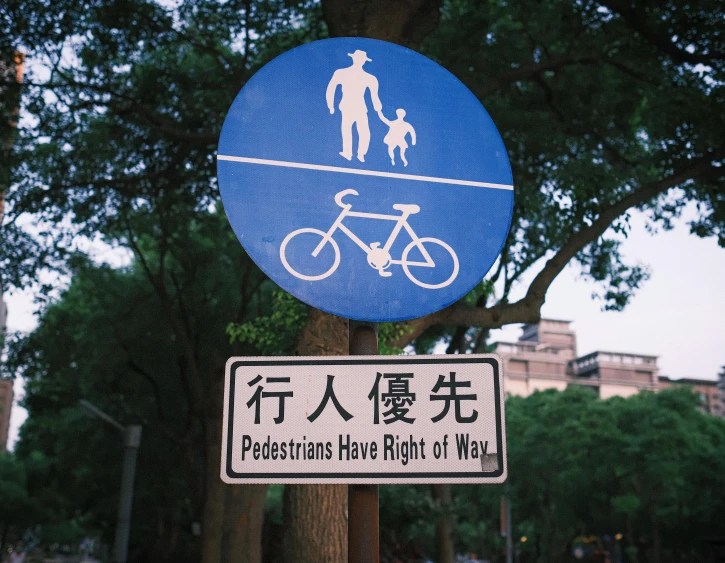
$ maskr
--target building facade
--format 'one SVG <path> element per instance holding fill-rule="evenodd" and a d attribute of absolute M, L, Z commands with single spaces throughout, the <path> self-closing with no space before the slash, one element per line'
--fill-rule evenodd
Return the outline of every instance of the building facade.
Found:
<path fill-rule="evenodd" d="M 9 156 L 13 146 L 13 135 L 18 117 L 20 96 L 20 87 L 23 77 L 23 70 L 24 54 L 15 51 L 10 54 L 6 53 L 0 53 L 0 75 L 3 79 L 0 83 L 0 226 L 2 222 L 5 192 L 8 186 L 9 170 L 3 168 L 9 161 Z M 13 381 L 0 379 L 0 454 L 6 451 L 11 411 L 13 399 Z M 0 354 L 3 348 L 3 337 L 6 325 L 7 311 L 6 305 L 2 298 L 3 288 L 0 284 Z M 6 79 L 11 76 L 11 80 Z"/>
<path fill-rule="evenodd" d="M 13 399 L 13 384 L 12 380 L 4 379 L 0 378 L 0 453 L 4 453 L 6 450 L 11 411 Z M 1 285 L 0 288 L 0 353 L 2 350 L 2 343 L 6 324 L 7 310 L 6 305 L 2 299 Z"/>
<path fill-rule="evenodd" d="M 674 380 L 666 376 L 659 376 L 659 389 L 663 389 L 671 387 L 686 385 L 699 395 L 703 411 L 709 414 L 725 417 L 725 398 L 718 382 L 710 380 L 700 379 L 689 379 Z"/>
<path fill-rule="evenodd" d="M 562 390 L 571 385 L 587 386 L 604 399 L 615 396 L 627 397 L 644 390 L 656 391 L 673 386 L 688 385 L 701 397 L 703 411 L 716 415 L 725 416 L 725 404 L 724 399 L 725 375 L 721 375 L 721 381 L 702 379 L 689 379 L 675 380 L 659 374 L 656 356 L 616 352 L 598 351 L 579 357 L 577 353 L 576 333 L 571 329 L 571 321 L 543 319 L 537 324 L 524 326 L 522 335 L 516 343 L 495 342 L 495 351 L 503 360 L 505 388 L 507 394 L 527 396 L 537 390 L 552 389 Z"/>
<path fill-rule="evenodd" d="M 0 453 L 4 453 L 6 451 L 10 421 L 10 416 L 13 400 L 13 384 L 12 380 L 6 379 L 0 379 Z"/>

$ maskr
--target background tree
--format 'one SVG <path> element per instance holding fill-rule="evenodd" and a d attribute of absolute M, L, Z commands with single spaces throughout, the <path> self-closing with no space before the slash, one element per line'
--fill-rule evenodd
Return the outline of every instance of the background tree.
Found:
<path fill-rule="evenodd" d="M 647 3 L 589 2 L 572 4 L 523 2 L 480 5 L 466 0 L 446 2 L 441 12 L 441 21 L 434 33 L 440 4 L 433 2 L 396 3 L 393 10 L 377 2 L 322 2 L 331 35 L 364 35 L 417 47 L 423 38 L 422 51 L 452 70 L 483 100 L 502 132 L 512 160 L 516 189 L 514 219 L 509 239 L 490 281 L 502 283 L 503 289 L 493 300 L 481 299 L 473 306 L 462 301 L 440 312 L 410 321 L 394 344 L 402 347 L 431 330 L 440 335 L 440 326 L 457 327 L 450 340 L 461 342 L 448 351 L 462 351 L 463 336 L 475 326 L 480 333 L 514 322 L 538 322 L 548 286 L 571 260 L 579 261 L 584 276 L 602 284 L 600 295 L 607 309 L 622 309 L 647 276 L 644 265 L 626 265 L 618 252 L 619 243 L 606 230 L 627 234 L 630 209 L 647 210 L 653 222 L 666 228 L 688 201 L 698 201 L 702 214 L 690 227 L 699 236 L 717 236 L 725 246 L 723 176 L 722 122 L 707 122 L 707 117 L 721 102 L 725 53 L 721 39 L 723 8 L 713 2 L 690 14 L 682 3 L 672 1 L 656 6 Z M 509 302 L 512 285 L 539 260 L 546 261 L 520 301 Z M 703 31 L 709 22 L 716 31 Z"/>
<path fill-rule="evenodd" d="M 489 4 L 484 8 L 475 2 L 453 1 L 444 5 L 440 27 L 422 44 L 422 51 L 448 67 L 480 97 L 498 125 L 511 157 L 516 189 L 513 225 L 502 258 L 489 280 L 502 284 L 501 293 L 474 308 L 461 302 L 435 315 L 410 322 L 413 329 L 398 341 L 401 346 L 435 324 L 496 328 L 512 322 L 536 322 L 549 285 L 570 260 L 579 262 L 584 276 L 600 284 L 598 294 L 607 309 L 622 309 L 647 276 L 643 265 L 625 265 L 618 252 L 617 232 L 626 234 L 632 209 L 645 210 L 653 226 L 666 228 L 688 202 L 699 202 L 701 214 L 690 226 L 699 236 L 716 236 L 723 246 L 723 142 L 716 132 L 724 124 L 705 118 L 721 102 L 725 55 L 721 41 L 723 7 L 705 2 L 695 14 L 676 1 L 657 3 L 584 2 L 571 4 L 522 2 Z M 546 262 L 529 286 L 523 299 L 509 303 L 510 288 L 540 259 Z"/>
<path fill-rule="evenodd" d="M 511 499 L 513 532 L 522 563 L 572 561 L 572 547 L 578 543 L 590 553 L 596 548 L 629 553 L 631 561 L 651 563 L 665 561 L 707 561 L 712 556 L 704 540 L 725 535 L 721 489 L 725 473 L 725 420 L 700 412 L 697 396 L 685 388 L 604 400 L 585 387 L 571 386 L 563 392 L 549 390 L 526 397 L 511 397 L 506 402 L 509 479 L 503 486 L 452 486 L 456 526 L 455 551 L 473 553 L 493 561 L 504 561 L 504 541 L 499 535 L 499 500 L 504 493 Z M 425 487 L 384 487 L 380 493 L 386 508 L 381 513 L 384 554 L 393 552 L 403 559 L 414 556 L 416 547 L 428 555 L 436 550 L 431 514 L 440 509 L 431 502 Z"/>
<path fill-rule="evenodd" d="M 452 0 L 310 2 L 281 1 L 212 3 L 188 0 L 169 7 L 142 0 L 25 2 L 12 0 L 0 12 L 4 41 L 48 65 L 47 77 L 31 70 L 24 96 L 25 121 L 11 157 L 13 179 L 0 249 L 0 272 L 4 283 L 19 286 L 32 280 L 39 266 L 62 267 L 81 237 L 103 236 L 107 243 L 132 249 L 182 349 L 191 382 L 210 396 L 220 398 L 221 364 L 200 364 L 193 347 L 195 333 L 184 319 L 182 293 L 164 264 L 179 248 L 175 236 L 217 199 L 212 158 L 222 120 L 235 94 L 258 67 L 275 55 L 300 43 L 330 35 L 366 36 L 388 40 L 421 50 L 454 72 L 482 99 L 501 131 L 510 153 L 516 186 L 514 222 L 501 259 L 489 277 L 501 291 L 399 326 L 393 347 L 444 335 L 458 352 L 482 342 L 481 333 L 513 322 L 537 322 L 548 287 L 569 261 L 578 261 L 583 275 L 597 282 L 605 308 L 622 308 L 647 277 L 644 265 L 624 263 L 613 233 L 627 234 L 630 210 L 645 210 L 653 227 L 666 228 L 688 202 L 697 203 L 700 215 L 690 226 L 696 235 L 722 238 L 725 203 L 723 185 L 723 11 L 716 0 L 701 1 L 695 9 L 683 0 L 625 3 L 614 0 L 574 2 L 479 2 Z M 320 335 L 337 322 L 313 312 L 301 340 L 329 353 L 344 353 L 344 337 L 320 347 Z M 511 288 L 544 261 L 521 300 L 510 302 Z M 207 500 L 220 493 L 216 465 L 208 466 Z M 201 407 L 210 433 L 220 412 L 213 401 Z M 294 489 L 289 496 L 302 495 L 294 506 L 305 506 L 304 494 L 332 494 L 333 489 Z M 138 241 L 141 224 L 157 259 L 152 262 Z M 205 534 L 219 522 L 211 508 L 205 520 Z M 326 512 L 339 520 L 345 501 L 337 494 L 338 509 Z M 339 534 L 327 534 L 328 544 L 343 545 Z M 215 561 L 219 550 L 210 546 L 204 560 Z M 331 528 L 335 523 L 317 519 L 316 525 Z M 219 438 L 211 433 L 205 437 L 210 445 Z M 291 537 L 304 538 L 290 526 Z M 203 545 L 219 546 L 218 538 Z"/>
<path fill-rule="evenodd" d="M 98 529 L 110 539 L 115 524 L 122 439 L 106 426 L 82 416 L 76 401 L 85 397 L 124 424 L 143 424 L 144 434 L 139 455 L 134 510 L 145 517 L 134 520 L 143 526 L 134 530 L 134 545 L 145 548 L 137 560 L 162 561 L 198 560 L 200 555 L 226 560 L 259 560 L 265 486 L 228 487 L 208 467 L 217 467 L 221 456 L 221 370 L 230 355 L 259 353 L 251 343 L 230 344 L 224 330 L 230 318 L 255 319 L 271 311 L 273 287 L 245 255 L 220 212 L 195 214 L 181 229 L 158 237 L 157 224 L 136 216 L 131 223 L 136 260 L 122 270 L 95 264 L 80 256 L 73 259 L 73 283 L 60 299 L 43 311 L 38 329 L 11 347 L 6 371 L 25 377 L 28 420 L 22 428 L 17 454 L 25 460 L 40 451 L 49 461 L 30 481 L 35 495 L 47 489 L 64 490 L 68 507 L 93 516 Z M 192 522 L 203 522 L 201 541 L 191 536 Z"/>

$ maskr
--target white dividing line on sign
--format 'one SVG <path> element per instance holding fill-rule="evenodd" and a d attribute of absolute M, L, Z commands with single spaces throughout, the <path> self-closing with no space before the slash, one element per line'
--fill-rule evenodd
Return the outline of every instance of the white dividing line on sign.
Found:
<path fill-rule="evenodd" d="M 313 170 L 389 178 L 436 183 L 478 187 L 506 190 L 513 190 L 513 185 L 509 185 L 438 177 L 415 175 L 368 170 L 333 166 L 319 165 L 286 161 L 222 155 L 217 155 L 218 160 L 262 165 Z"/>

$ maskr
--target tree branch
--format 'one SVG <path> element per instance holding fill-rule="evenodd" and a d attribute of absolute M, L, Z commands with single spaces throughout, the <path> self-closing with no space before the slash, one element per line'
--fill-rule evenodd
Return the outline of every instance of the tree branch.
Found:
<path fill-rule="evenodd" d="M 600 0 L 600 3 L 619 15 L 628 27 L 637 32 L 647 43 L 673 59 L 677 63 L 701 64 L 712 65 L 723 60 L 725 55 L 716 52 L 709 55 L 688 52 L 678 47 L 672 40 L 669 34 L 658 32 L 649 26 L 641 10 L 634 7 L 632 3 L 621 0 Z"/>
<path fill-rule="evenodd" d="M 523 66 L 514 69 L 486 82 L 468 81 L 467 84 L 477 97 L 482 98 L 495 94 L 512 84 L 523 81 L 537 78 L 544 72 L 549 71 L 554 72 L 568 66 L 591 64 L 609 65 L 638 80 L 651 84 L 657 83 L 653 78 L 635 70 L 620 62 L 605 55 L 572 55 L 572 56 L 548 58 L 538 63 Z"/>
<path fill-rule="evenodd" d="M 174 140 L 181 141 L 188 141 L 204 143 L 217 143 L 219 131 L 189 131 L 180 128 L 178 122 L 171 118 L 155 111 L 138 102 L 133 96 L 111 88 L 106 88 L 93 84 L 79 82 L 67 74 L 58 70 L 57 73 L 65 82 L 37 84 L 37 86 L 53 90 L 68 88 L 86 90 L 109 97 L 109 99 L 88 100 L 95 105 L 108 107 L 117 117 L 125 119 L 127 115 L 134 113 L 143 119 L 147 125 L 156 129 Z"/>
<path fill-rule="evenodd" d="M 725 148 L 690 161 L 688 165 L 659 180 L 634 191 L 602 211 L 599 217 L 588 226 L 574 232 L 532 281 L 524 298 L 514 303 L 499 303 L 491 308 L 481 307 L 473 307 L 457 303 L 441 311 L 408 322 L 408 329 L 393 345 L 402 349 L 430 327 L 439 324 L 470 327 L 475 326 L 491 329 L 514 323 L 537 323 L 540 319 L 540 311 L 545 301 L 546 292 L 553 281 L 564 268 L 581 250 L 601 236 L 614 220 L 629 209 L 643 204 L 660 194 L 687 181 L 707 174 L 712 167 L 712 162 L 725 159 Z"/>
<path fill-rule="evenodd" d="M 183 442 L 187 438 L 188 430 L 185 430 L 183 438 L 179 438 L 172 427 L 169 423 L 162 402 L 162 394 L 157 380 L 146 370 L 141 365 L 134 361 L 129 346 L 127 346 L 122 337 L 118 326 L 111 317 L 106 316 L 106 319 L 109 324 L 119 346 L 126 353 L 127 359 L 126 364 L 130 370 L 139 375 L 150 385 L 154 398 L 158 419 L 158 424 L 166 436 L 177 443 Z M 131 309 L 135 309 L 135 304 Z"/>
<path fill-rule="evenodd" d="M 153 274 L 151 267 L 134 237 L 131 225 L 127 217 L 123 216 L 122 219 L 126 224 L 128 235 L 128 242 L 138 259 L 149 282 L 155 290 L 170 325 L 179 340 L 191 374 L 192 390 L 191 397 L 193 405 L 202 405 L 204 394 L 202 381 L 195 349 L 190 334 L 190 329 L 181 322 L 175 312 L 163 278 Z M 197 408 L 192 405 L 193 410 Z"/>
<path fill-rule="evenodd" d="M 207 144 L 215 143 L 218 141 L 219 131 L 190 131 L 179 128 L 178 123 L 174 120 L 151 110 L 142 104 L 132 101 L 128 101 L 123 105 L 111 100 L 107 105 L 112 112 L 119 118 L 123 118 L 130 113 L 135 113 L 144 119 L 148 125 L 174 140 L 179 141 L 189 141 Z"/>
<path fill-rule="evenodd" d="M 74 189 L 81 189 L 96 190 L 106 188 L 110 188 L 126 195 L 137 195 L 130 190 L 121 190 L 129 184 L 136 186 L 143 181 L 154 180 L 162 177 L 166 177 L 169 171 L 167 168 L 156 172 L 150 172 L 145 174 L 124 176 L 107 179 L 97 178 L 79 179 L 69 183 L 54 182 L 49 185 L 48 191 L 68 191 Z"/>
<path fill-rule="evenodd" d="M 516 68 L 482 84 L 470 84 L 471 89 L 478 98 L 483 98 L 499 91 L 513 83 L 534 78 L 546 71 L 555 71 L 566 66 L 582 64 L 595 64 L 599 62 L 599 58 L 592 55 L 578 55 L 580 56 L 557 57 L 545 60 L 538 63 L 523 66 Z"/>

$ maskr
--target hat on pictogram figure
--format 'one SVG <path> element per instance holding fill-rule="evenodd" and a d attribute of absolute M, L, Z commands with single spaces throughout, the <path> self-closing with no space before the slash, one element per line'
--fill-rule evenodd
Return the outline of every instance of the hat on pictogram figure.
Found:
<path fill-rule="evenodd" d="M 367 53 L 364 51 L 358 49 L 352 53 L 348 53 L 348 57 L 349 55 L 355 62 L 359 59 L 361 59 L 367 62 L 372 62 L 372 60 L 367 57 Z"/>

